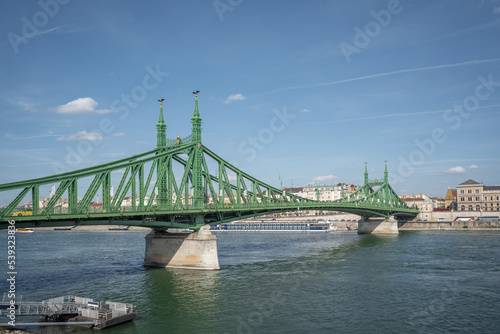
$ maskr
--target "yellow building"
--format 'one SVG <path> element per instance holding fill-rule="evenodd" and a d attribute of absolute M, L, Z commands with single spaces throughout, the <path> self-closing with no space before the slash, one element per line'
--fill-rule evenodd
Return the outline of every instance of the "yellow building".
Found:
<path fill-rule="evenodd" d="M 457 189 L 454 189 L 448 188 L 445 198 L 445 208 L 449 208 L 451 210 L 457 210 Z"/>
<path fill-rule="evenodd" d="M 457 185 L 457 209 L 460 211 L 500 211 L 500 186 L 487 186 L 471 179 L 470 179 Z"/>

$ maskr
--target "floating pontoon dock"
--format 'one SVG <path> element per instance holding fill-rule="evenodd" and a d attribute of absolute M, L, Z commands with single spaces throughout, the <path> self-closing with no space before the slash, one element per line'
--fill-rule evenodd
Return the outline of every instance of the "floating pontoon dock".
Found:
<path fill-rule="evenodd" d="M 21 323 L 16 321 L 16 326 L 29 325 L 45 326 L 52 325 L 84 325 L 96 329 L 100 329 L 112 326 L 137 318 L 137 310 L 134 305 L 109 301 L 101 302 L 96 302 L 92 299 L 73 296 L 64 296 L 47 300 L 40 302 L 27 302 L 17 301 L 12 306 L 5 293 L 0 305 L 0 316 L 15 315 L 16 318 L 20 316 L 30 316 L 37 315 L 43 317 L 46 322 L 34 323 Z M 0 325 L 1 326 L 9 326 L 8 322 Z"/>

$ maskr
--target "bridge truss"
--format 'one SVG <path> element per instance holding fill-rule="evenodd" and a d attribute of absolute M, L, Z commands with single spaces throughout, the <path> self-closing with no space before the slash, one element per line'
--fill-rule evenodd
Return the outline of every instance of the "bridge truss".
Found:
<path fill-rule="evenodd" d="M 162 102 L 157 130 L 157 148 L 146 152 L 105 164 L 45 177 L 9 183 L 0 185 L 0 191 L 19 191 L 18 195 L 0 212 L 0 228 L 7 228 L 7 221 L 15 219 L 17 227 L 62 226 L 73 225 L 129 225 L 149 227 L 157 229 L 176 228 L 189 228 L 195 230 L 208 223 L 212 225 L 257 216 L 288 211 L 307 210 L 342 211 L 356 214 L 365 217 L 415 216 L 419 211 L 409 207 L 397 195 L 388 183 L 387 164 L 383 181 L 370 181 L 365 165 L 365 183 L 356 192 L 335 202 L 322 202 L 301 197 L 269 185 L 240 170 L 217 155 L 201 143 L 201 120 L 198 109 L 198 101 L 196 96 L 194 116 L 191 120 L 193 125 L 192 134 L 186 138 L 173 140 L 166 139 Z M 40 186 L 57 185 L 51 198 L 41 206 Z M 19 212 L 19 206 L 25 198 L 31 198 L 32 210 Z M 95 206 L 93 201 L 100 194 L 102 199 L 102 206 Z M 114 193 L 111 186 L 118 176 L 119 184 Z M 86 183 L 90 184 L 85 190 L 78 186 Z"/>

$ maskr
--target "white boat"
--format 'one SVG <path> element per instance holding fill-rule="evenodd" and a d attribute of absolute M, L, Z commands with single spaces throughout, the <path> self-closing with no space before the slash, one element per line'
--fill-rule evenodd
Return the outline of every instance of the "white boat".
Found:
<path fill-rule="evenodd" d="M 114 227 L 109 227 L 108 230 L 115 231 L 124 231 L 129 230 L 130 226 L 116 226 Z"/>
<path fill-rule="evenodd" d="M 328 231 L 337 231 L 338 229 L 338 227 L 333 224 L 332 222 L 327 230 Z"/>
<path fill-rule="evenodd" d="M 34 233 L 34 229 L 32 228 L 18 228 L 17 230 L 16 228 L 16 233 L 19 234 L 27 234 Z"/>
<path fill-rule="evenodd" d="M 326 230 L 329 231 L 337 231 L 338 229 L 338 227 L 330 220 L 326 220 L 328 221 L 318 221 L 318 223 L 322 223 L 326 225 L 327 226 Z"/>
<path fill-rule="evenodd" d="M 277 222 L 273 220 L 272 222 L 264 222 L 263 220 L 260 222 L 249 222 L 229 223 L 225 223 L 211 227 L 211 231 L 263 231 L 267 232 L 276 231 L 311 231 L 320 232 L 336 231 L 337 228 L 332 221 L 316 221 L 288 222 Z"/>

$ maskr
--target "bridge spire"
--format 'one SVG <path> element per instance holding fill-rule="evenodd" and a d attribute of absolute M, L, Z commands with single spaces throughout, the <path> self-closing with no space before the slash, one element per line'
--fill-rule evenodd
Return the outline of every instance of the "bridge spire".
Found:
<path fill-rule="evenodd" d="M 367 197 L 368 196 L 370 192 L 368 184 L 369 183 L 368 174 L 367 166 L 367 162 L 365 162 L 364 182 L 364 189 L 365 197 Z"/>
<path fill-rule="evenodd" d="M 168 204 L 167 199 L 167 191 L 166 174 L 160 172 L 161 169 L 158 163 L 157 169 L 158 189 L 157 205 L 162 210 L 166 209 Z M 164 121 L 163 112 L 163 101 L 166 100 L 162 98 L 158 100 L 160 103 L 160 109 L 159 118 L 158 122 L 156 126 L 157 130 L 157 148 L 162 148 L 166 146 L 166 129 L 167 127 Z"/>
<path fill-rule="evenodd" d="M 385 166 L 384 179 L 385 183 L 388 183 L 388 173 L 387 164 L 387 160 L 385 160 Z"/>
<path fill-rule="evenodd" d="M 201 119 L 198 107 L 198 101 L 197 97 L 199 92 L 198 90 L 193 92 L 195 96 L 195 103 L 193 116 L 191 120 L 192 124 L 192 141 L 198 145 L 195 148 L 193 165 L 192 174 L 193 196 L 192 203 L 193 207 L 198 208 L 203 206 L 204 202 L 204 196 L 203 177 L 202 170 L 203 150 L 201 144 L 201 127 L 202 119 Z M 203 218 L 196 218 L 200 220 Z"/>
<path fill-rule="evenodd" d="M 166 100 L 162 98 L 162 99 L 157 100 L 160 102 L 160 109 L 159 118 L 158 122 L 156 126 L 157 130 L 157 148 L 160 148 L 166 146 L 166 129 L 167 127 L 164 121 L 163 110 L 163 101 Z"/>
<path fill-rule="evenodd" d="M 201 126 L 202 120 L 200 116 L 198 105 L 198 101 L 197 97 L 199 92 L 198 90 L 192 93 L 195 95 L 195 103 L 193 117 L 191 118 L 192 126 L 192 139 L 194 142 L 201 143 Z"/>
<path fill-rule="evenodd" d="M 364 183 L 367 184 L 369 182 L 368 177 L 367 162 L 365 162 L 365 166 L 364 179 Z"/>

